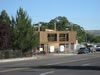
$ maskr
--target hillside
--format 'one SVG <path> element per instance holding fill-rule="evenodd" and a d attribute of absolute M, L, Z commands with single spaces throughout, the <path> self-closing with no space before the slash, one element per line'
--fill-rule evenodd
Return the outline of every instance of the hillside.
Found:
<path fill-rule="evenodd" d="M 87 33 L 90 33 L 96 35 L 100 35 L 100 30 L 86 30 Z"/>

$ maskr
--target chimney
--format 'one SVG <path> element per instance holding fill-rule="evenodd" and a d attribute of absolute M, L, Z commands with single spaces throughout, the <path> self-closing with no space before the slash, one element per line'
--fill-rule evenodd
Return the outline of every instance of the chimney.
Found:
<path fill-rule="evenodd" d="M 56 21 L 54 24 L 54 31 L 56 31 Z"/>
<path fill-rule="evenodd" d="M 38 24 L 38 32 L 40 32 L 40 21 Z"/>
<path fill-rule="evenodd" d="M 73 31 L 73 27 L 71 23 L 70 30 L 71 31 Z"/>

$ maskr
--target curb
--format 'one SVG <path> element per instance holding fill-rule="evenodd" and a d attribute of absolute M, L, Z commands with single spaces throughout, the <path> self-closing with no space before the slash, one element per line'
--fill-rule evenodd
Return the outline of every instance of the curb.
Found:
<path fill-rule="evenodd" d="M 6 59 L 2 59 L 1 58 L 0 63 L 11 62 L 19 61 L 28 60 L 37 59 L 37 57 L 25 57 L 27 58 L 23 57 L 25 58 L 18 58 Z"/>
<path fill-rule="evenodd" d="M 29 57 L 17 58 L 5 59 L 0 59 L 0 63 L 13 62 L 20 61 L 31 60 L 35 59 L 39 59 L 47 57 L 47 56 L 32 56 L 34 57 Z M 71 56 L 76 55 L 78 54 L 54 54 L 52 55 L 52 54 L 48 56 Z"/>
<path fill-rule="evenodd" d="M 65 55 L 69 56 L 78 55 L 76 54 L 53 54 L 56 55 Z"/>

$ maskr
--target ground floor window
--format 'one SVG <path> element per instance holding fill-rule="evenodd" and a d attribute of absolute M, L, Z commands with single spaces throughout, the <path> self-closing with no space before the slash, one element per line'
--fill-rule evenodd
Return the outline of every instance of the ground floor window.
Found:
<path fill-rule="evenodd" d="M 61 45 L 65 47 L 65 48 L 69 48 L 69 44 L 61 44 L 58 46 L 62 46 Z"/>
<path fill-rule="evenodd" d="M 69 50 L 69 44 L 59 44 L 59 48 L 60 52 L 68 52 Z"/>

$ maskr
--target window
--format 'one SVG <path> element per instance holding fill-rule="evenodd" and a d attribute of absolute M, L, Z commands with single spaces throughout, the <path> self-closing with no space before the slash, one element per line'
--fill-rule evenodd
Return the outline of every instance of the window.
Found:
<path fill-rule="evenodd" d="M 59 36 L 59 40 L 62 41 L 68 41 L 69 39 L 68 38 L 68 34 L 60 34 Z"/>
<path fill-rule="evenodd" d="M 48 34 L 48 41 L 57 41 L 57 34 Z"/>

